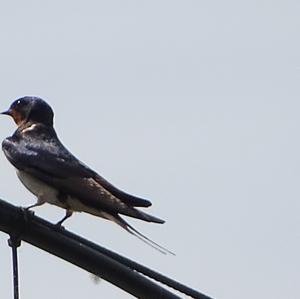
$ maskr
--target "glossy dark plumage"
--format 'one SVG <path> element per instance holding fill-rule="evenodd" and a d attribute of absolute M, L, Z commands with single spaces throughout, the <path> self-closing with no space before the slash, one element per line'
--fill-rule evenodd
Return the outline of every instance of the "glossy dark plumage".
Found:
<path fill-rule="evenodd" d="M 14 134 L 3 141 L 2 148 L 8 160 L 15 166 L 19 177 L 24 185 L 38 197 L 38 203 L 32 206 L 40 205 L 46 202 L 57 205 L 67 210 L 66 216 L 60 223 L 70 216 L 73 211 L 85 212 L 114 221 L 128 231 L 145 239 L 153 244 L 158 245 L 139 233 L 122 218 L 119 214 L 150 222 L 161 223 L 165 221 L 145 213 L 135 207 L 150 207 L 152 202 L 128 194 L 116 188 L 94 171 L 81 162 L 66 149 L 59 140 L 53 127 L 53 112 L 50 106 L 40 98 L 32 97 L 25 97 L 14 101 L 9 110 L 2 113 L 12 116 L 18 126 Z"/>

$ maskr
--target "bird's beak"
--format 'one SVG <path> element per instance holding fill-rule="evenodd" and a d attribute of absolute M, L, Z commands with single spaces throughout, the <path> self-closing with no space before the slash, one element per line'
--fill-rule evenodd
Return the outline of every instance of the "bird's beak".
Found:
<path fill-rule="evenodd" d="M 9 108 L 9 110 L 1 112 L 1 114 L 6 115 L 12 116 L 11 115 L 11 111 Z"/>

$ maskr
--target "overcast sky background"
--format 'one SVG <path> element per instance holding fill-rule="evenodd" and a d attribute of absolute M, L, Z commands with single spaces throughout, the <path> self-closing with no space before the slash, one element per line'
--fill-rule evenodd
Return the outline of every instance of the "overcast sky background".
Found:
<path fill-rule="evenodd" d="M 80 1 L 34 1 L 2 2 L 0 12 L 0 73 L 1 91 L 0 110 L 5 110 L 17 96 L 38 95 L 48 101 L 55 111 L 55 127 L 63 143 L 83 161 L 120 188 L 151 200 L 153 205 L 148 211 L 166 220 L 166 225 L 157 225 L 129 219 L 134 226 L 152 239 L 176 252 L 176 257 L 162 255 L 110 222 L 89 215 L 77 214 L 65 223 L 68 229 L 104 246 L 161 272 L 217 299 L 283 298 L 294 299 L 300 297 L 300 163 L 299 120 L 300 41 L 300 1 L 291 1 Z M 48 298 L 133 298 L 104 280 L 98 285 L 92 283 L 89 273 L 22 242 L 20 252 L 20 290 L 22 299 Z M 0 197 L 16 205 L 26 206 L 35 202 L 34 197 L 19 182 L 12 167 L 1 152 L 0 159 Z M 11 258 L 6 235 L 0 233 L 0 298 L 12 298 Z M 37 214 L 55 223 L 63 216 L 64 210 L 47 205 L 35 209 Z M 9 118 L 3 117 L 0 121 L 0 139 L 13 134 L 15 126 Z"/>

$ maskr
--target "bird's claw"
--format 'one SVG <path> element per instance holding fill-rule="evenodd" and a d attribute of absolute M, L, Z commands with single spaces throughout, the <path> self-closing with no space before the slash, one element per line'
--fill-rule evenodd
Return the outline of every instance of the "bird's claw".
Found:
<path fill-rule="evenodd" d="M 34 215 L 34 211 L 29 210 L 29 208 L 27 207 L 23 208 L 25 207 L 21 207 L 21 211 L 23 215 L 24 219 L 27 225 L 28 222 L 29 224 L 29 222 Z"/>
<path fill-rule="evenodd" d="M 57 231 L 62 231 L 66 229 L 64 228 L 66 227 L 62 226 L 62 222 L 60 221 L 55 224 L 54 225 L 54 229 Z"/>

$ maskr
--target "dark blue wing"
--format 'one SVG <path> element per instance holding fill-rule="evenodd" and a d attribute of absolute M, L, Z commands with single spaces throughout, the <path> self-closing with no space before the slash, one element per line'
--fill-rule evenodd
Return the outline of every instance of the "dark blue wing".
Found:
<path fill-rule="evenodd" d="M 73 156 L 60 142 L 57 138 L 53 138 L 50 140 L 39 140 L 39 142 L 30 142 L 23 138 L 18 139 L 13 136 L 4 140 L 2 144 L 3 151 L 10 162 L 18 169 L 27 171 L 41 180 L 53 185 L 60 179 L 92 178 L 103 188 L 108 192 L 129 206 L 143 207 L 147 207 L 151 205 L 150 201 L 133 196 L 118 189 Z"/>

